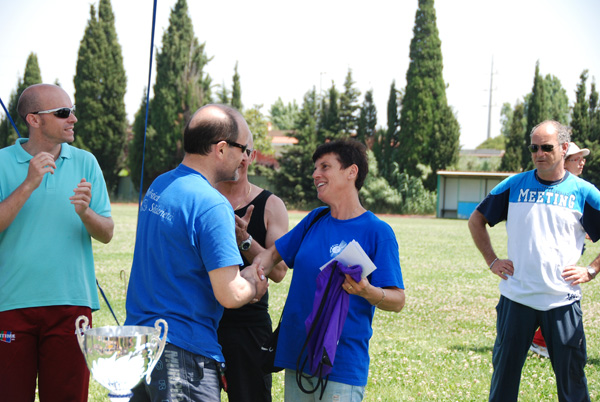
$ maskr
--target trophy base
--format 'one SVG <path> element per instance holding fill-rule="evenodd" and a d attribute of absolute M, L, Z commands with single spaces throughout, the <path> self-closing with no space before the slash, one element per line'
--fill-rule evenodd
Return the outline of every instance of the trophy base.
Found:
<path fill-rule="evenodd" d="M 111 392 L 111 393 L 107 394 L 111 402 L 128 402 L 133 395 L 133 393 L 123 394 L 115 394 Z"/>

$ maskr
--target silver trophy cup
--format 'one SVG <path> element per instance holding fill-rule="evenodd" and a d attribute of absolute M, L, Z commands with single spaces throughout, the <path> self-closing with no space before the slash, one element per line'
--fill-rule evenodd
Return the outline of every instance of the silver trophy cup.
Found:
<path fill-rule="evenodd" d="M 157 319 L 154 327 L 138 326 L 111 326 L 96 328 L 88 328 L 89 322 L 87 316 L 80 316 L 76 321 L 76 332 L 79 344 L 86 361 L 88 367 L 96 381 L 109 390 L 109 397 L 111 401 L 128 401 L 132 395 L 131 391 L 145 375 L 146 381 L 150 385 L 151 373 L 163 352 L 167 337 L 168 325 L 164 319 Z M 163 335 L 160 339 L 161 323 L 163 328 Z"/>

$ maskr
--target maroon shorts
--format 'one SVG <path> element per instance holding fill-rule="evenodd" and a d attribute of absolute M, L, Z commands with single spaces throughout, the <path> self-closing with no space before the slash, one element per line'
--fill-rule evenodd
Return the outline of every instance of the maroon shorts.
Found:
<path fill-rule="evenodd" d="M 3 400 L 15 402 L 26 401 L 30 402 L 35 399 L 36 381 L 37 376 L 40 400 L 61 402 L 68 401 L 87 401 L 88 397 L 89 373 L 75 333 L 75 321 L 81 315 L 87 316 L 91 326 L 92 316 L 90 307 L 72 306 L 49 306 L 18 309 L 0 312 L 0 391 Z"/>

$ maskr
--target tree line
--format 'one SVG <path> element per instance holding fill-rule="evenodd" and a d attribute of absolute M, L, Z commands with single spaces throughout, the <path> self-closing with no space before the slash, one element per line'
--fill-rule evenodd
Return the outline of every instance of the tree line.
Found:
<path fill-rule="evenodd" d="M 556 120 L 571 127 L 571 140 L 581 148 L 588 148 L 591 152 L 581 177 L 595 184 L 600 184 L 600 154 L 600 111 L 599 96 L 594 79 L 590 84 L 589 96 L 587 91 L 589 74 L 587 69 L 582 72 L 575 91 L 576 95 L 574 104 L 570 108 L 567 93 L 558 78 L 550 74 L 543 77 L 540 73 L 540 65 L 537 61 L 533 80 L 532 91 L 516 101 L 514 105 L 506 103 L 502 106 L 501 115 L 501 132 L 500 136 L 487 140 L 477 148 L 503 149 L 505 151 L 498 170 L 514 172 L 529 170 L 533 168 L 531 156 L 527 146 L 530 142 L 531 129 L 537 124 L 545 120 Z"/>
<path fill-rule="evenodd" d="M 311 156 L 318 143 L 339 138 L 355 138 L 369 147 L 370 175 L 361 193 L 364 205 L 378 212 L 431 213 L 435 210 L 436 170 L 453 167 L 458 161 L 460 128 L 454 112 L 446 99 L 440 38 L 437 28 L 434 0 L 419 0 L 409 52 L 410 56 L 406 87 L 400 90 L 391 82 L 385 125 L 379 124 L 372 89 L 361 95 L 349 69 L 340 90 L 333 81 L 330 88 L 319 94 L 313 87 L 307 91 L 300 106 L 293 102 L 286 105 L 279 99 L 271 106 L 268 117 L 262 114 L 260 105 L 244 109 L 241 100 L 241 78 L 235 65 L 230 89 L 224 84 L 215 84 L 205 68 L 211 59 L 195 35 L 186 0 L 178 0 L 171 11 L 167 30 L 163 34 L 161 48 L 156 51 L 156 76 L 153 86 L 153 96 L 146 105 L 146 94 L 140 94 L 140 104 L 131 124 L 127 121 L 124 102 L 126 76 L 110 0 L 99 0 L 98 7 L 90 5 L 90 16 L 79 48 L 74 85 L 78 119 L 75 145 L 93 152 L 102 168 L 110 191 L 115 194 L 121 173 L 127 172 L 137 186 L 141 182 L 143 161 L 143 189 L 147 187 L 157 176 L 175 167 L 183 156 L 182 135 L 185 124 L 197 107 L 214 102 L 228 104 L 243 112 L 255 137 L 255 147 L 265 154 L 274 154 L 267 135 L 268 121 L 298 139 L 298 144 L 287 148 L 279 159 L 279 168 L 257 167 L 257 173 L 268 177 L 290 207 L 314 206 L 315 198 L 311 175 L 313 167 Z M 24 88 L 42 80 L 36 54 L 30 54 L 24 75 L 11 95 L 8 111 L 16 118 L 16 101 Z M 0 124 L 0 146 L 13 144 L 16 136 L 6 118 Z M 23 123 L 19 123 L 21 134 L 27 133 Z"/>

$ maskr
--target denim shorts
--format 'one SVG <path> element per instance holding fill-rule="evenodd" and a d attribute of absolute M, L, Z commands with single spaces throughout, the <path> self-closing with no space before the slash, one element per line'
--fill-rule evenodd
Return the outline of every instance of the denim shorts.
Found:
<path fill-rule="evenodd" d="M 364 396 L 365 386 L 355 386 L 332 381 L 328 381 L 323 396 L 319 399 L 321 391 L 320 387 L 316 392 L 309 394 L 304 393 L 298 386 L 296 379 L 296 370 L 285 369 L 285 391 L 284 402 L 361 402 Z M 303 379 L 303 386 L 308 389 L 312 389 L 316 383 L 316 379 L 309 380 Z"/>
<path fill-rule="evenodd" d="M 219 402 L 221 393 L 217 363 L 212 359 L 189 352 L 174 345 L 167 343 L 162 354 L 151 375 L 151 382 L 148 386 L 144 380 L 133 389 L 134 396 L 129 400 L 133 402 L 187 401 L 191 400 L 196 401 Z"/>

